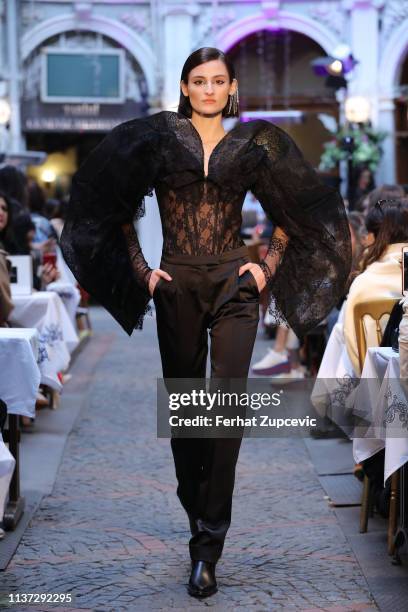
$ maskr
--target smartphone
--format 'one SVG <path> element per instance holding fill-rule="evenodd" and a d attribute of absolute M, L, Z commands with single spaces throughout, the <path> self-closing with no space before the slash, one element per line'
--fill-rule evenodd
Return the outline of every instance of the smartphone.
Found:
<path fill-rule="evenodd" d="M 402 248 L 402 294 L 404 295 L 408 295 L 408 246 Z"/>
<path fill-rule="evenodd" d="M 54 267 L 56 267 L 57 261 L 57 253 L 47 252 L 43 254 L 43 265 L 50 264 Z"/>

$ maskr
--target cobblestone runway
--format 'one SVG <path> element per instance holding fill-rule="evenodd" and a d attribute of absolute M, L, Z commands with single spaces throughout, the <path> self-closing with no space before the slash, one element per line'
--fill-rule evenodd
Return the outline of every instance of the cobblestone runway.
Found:
<path fill-rule="evenodd" d="M 357 611 L 378 609 L 371 598 L 366 581 L 333 512 L 328 506 L 302 439 L 244 439 L 238 463 L 232 522 L 222 558 L 217 567 L 219 592 L 208 600 L 198 601 L 188 596 L 186 590 L 190 566 L 188 551 L 188 522 L 176 496 L 176 482 L 169 440 L 156 439 L 156 377 L 161 374 L 154 318 L 146 316 L 144 332 L 136 331 L 130 339 L 102 309 L 95 309 L 92 314 L 96 334 L 72 368 L 73 377 L 63 392 L 76 395 L 85 404 L 69 437 L 52 495 L 44 498 L 2 579 L 1 592 L 73 593 L 74 601 L 71 606 L 26 606 L 20 610 L 78 610 L 109 611 L 192 610 L 207 607 L 222 611 L 241 610 Z"/>

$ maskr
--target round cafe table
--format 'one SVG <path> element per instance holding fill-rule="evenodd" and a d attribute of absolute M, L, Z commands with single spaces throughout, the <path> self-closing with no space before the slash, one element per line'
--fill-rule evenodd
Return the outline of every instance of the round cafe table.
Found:
<path fill-rule="evenodd" d="M 34 417 L 36 399 L 41 377 L 38 361 L 40 352 L 39 334 L 36 328 L 0 328 L 0 397 L 7 405 L 7 413 L 30 417 Z"/>
<path fill-rule="evenodd" d="M 41 376 L 38 364 L 40 352 L 39 334 L 36 328 L 0 328 L 0 398 L 6 403 L 8 416 L 8 449 L 0 434 L 0 519 L 3 523 L 5 529 L 14 529 L 21 517 L 24 510 L 25 500 L 20 494 L 18 415 L 34 418 L 36 398 Z"/>
<path fill-rule="evenodd" d="M 353 440 L 353 455 L 356 463 L 363 461 L 385 448 L 384 484 L 388 478 L 408 461 L 408 422 L 407 381 L 400 378 L 399 354 L 390 347 L 373 347 L 368 348 L 360 382 L 354 400 L 353 413 L 359 418 L 363 418 L 368 424 L 363 437 L 356 436 Z"/>
<path fill-rule="evenodd" d="M 40 291 L 27 295 L 16 295 L 12 296 L 14 307 L 10 316 L 10 325 L 27 328 L 36 328 L 39 333 L 39 358 L 38 363 L 41 374 L 41 383 L 45 384 L 56 390 L 61 392 L 62 386 L 58 376 L 58 372 L 67 370 L 70 360 L 70 354 L 78 344 L 79 340 L 76 330 L 59 295 L 52 291 Z"/>

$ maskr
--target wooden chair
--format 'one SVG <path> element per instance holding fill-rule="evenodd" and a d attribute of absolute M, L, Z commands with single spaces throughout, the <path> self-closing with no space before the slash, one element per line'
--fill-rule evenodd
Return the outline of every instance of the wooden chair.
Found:
<path fill-rule="evenodd" d="M 5 531 L 13 531 L 16 527 L 24 511 L 25 505 L 25 498 L 20 495 L 20 441 L 19 416 L 15 414 L 7 414 L 7 407 L 4 401 L 0 400 L 0 431 L 2 435 L 4 443 L 8 443 L 9 450 L 16 461 L 9 487 L 8 496 L 8 500 L 5 505 L 3 519 L 3 526 Z M 9 427 L 5 429 L 6 419 Z"/>
<path fill-rule="evenodd" d="M 380 299 L 357 303 L 354 308 L 354 322 L 357 342 L 360 370 L 362 372 L 367 349 L 367 341 L 364 328 L 364 317 L 369 316 L 375 321 L 376 327 L 376 332 L 378 347 L 381 343 L 382 337 L 381 318 L 386 314 L 390 314 L 392 309 L 399 298 L 382 298 Z M 388 550 L 389 554 L 393 554 L 393 540 L 397 524 L 398 504 L 398 471 L 391 476 L 391 490 L 390 509 L 388 531 Z M 360 516 L 360 533 L 367 532 L 368 519 L 370 510 L 370 481 L 367 475 L 364 475 L 363 491 Z"/>
<path fill-rule="evenodd" d="M 381 318 L 386 314 L 390 314 L 392 309 L 399 298 L 382 298 L 377 300 L 372 300 L 357 303 L 354 307 L 354 322 L 356 334 L 360 369 L 362 371 L 367 350 L 367 344 L 364 327 L 364 322 L 363 320 L 365 316 L 370 316 L 376 322 L 376 331 L 378 347 L 381 343 L 383 333 L 381 327 Z"/>

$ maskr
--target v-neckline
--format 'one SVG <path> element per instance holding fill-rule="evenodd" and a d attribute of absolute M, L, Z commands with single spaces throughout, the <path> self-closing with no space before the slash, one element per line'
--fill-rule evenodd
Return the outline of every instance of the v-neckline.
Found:
<path fill-rule="evenodd" d="M 239 122 L 230 129 L 217 143 L 212 150 L 209 156 L 208 161 L 208 172 L 206 175 L 204 166 L 205 160 L 205 152 L 203 142 L 199 132 L 190 119 L 181 113 L 177 112 L 180 117 L 186 120 L 191 127 L 194 135 L 195 135 L 199 142 L 201 147 L 201 168 L 204 179 L 207 180 L 209 176 L 210 172 L 210 165 L 212 157 L 214 153 L 218 148 L 227 138 L 241 123 Z"/>

